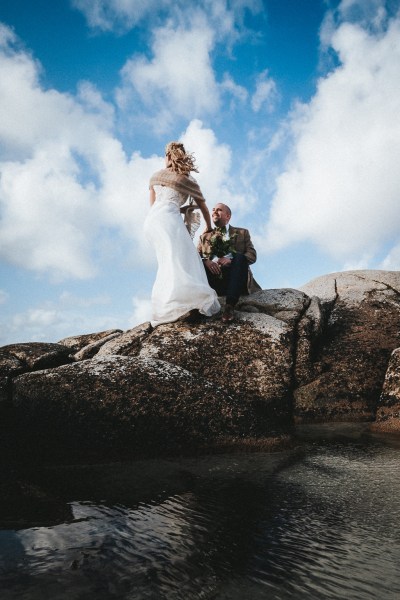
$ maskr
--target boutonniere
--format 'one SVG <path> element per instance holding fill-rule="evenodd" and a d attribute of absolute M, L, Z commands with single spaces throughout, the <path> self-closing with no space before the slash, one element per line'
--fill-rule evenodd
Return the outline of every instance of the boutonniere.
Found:
<path fill-rule="evenodd" d="M 236 252 L 233 244 L 234 240 L 237 235 L 236 233 L 232 233 L 229 237 L 227 232 L 218 227 L 213 230 L 212 236 L 206 240 L 208 247 L 208 249 L 205 255 L 208 258 L 215 256 L 219 258 Z"/>

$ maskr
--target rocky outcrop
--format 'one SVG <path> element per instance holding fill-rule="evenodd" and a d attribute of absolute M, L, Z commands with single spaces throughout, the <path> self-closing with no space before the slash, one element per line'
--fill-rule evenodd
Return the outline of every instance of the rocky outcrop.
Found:
<path fill-rule="evenodd" d="M 12 416 L 11 423 L 17 433 L 8 439 L 17 440 L 20 448 L 35 449 L 42 457 L 57 456 L 59 460 L 105 457 L 135 456 L 235 446 L 268 447 L 271 441 L 286 440 L 295 423 L 333 421 L 375 421 L 384 429 L 395 430 L 399 419 L 397 370 L 398 355 L 394 351 L 383 391 L 382 387 L 391 354 L 400 344 L 400 273 L 379 271 L 354 271 L 328 275 L 314 280 L 301 289 L 263 290 L 240 300 L 235 322 L 227 327 L 216 317 L 197 324 L 180 321 L 152 328 L 149 322 L 125 332 L 114 330 L 62 340 L 59 344 L 10 346 L 0 349 L 0 381 L 3 391 L 3 404 Z"/>
<path fill-rule="evenodd" d="M 99 343 L 103 343 L 113 335 L 122 333 L 122 330 L 118 329 L 109 330 L 95 333 L 67 337 L 61 340 L 58 343 L 63 345 L 70 349 L 71 353 L 75 353 L 94 344 Z"/>
<path fill-rule="evenodd" d="M 64 366 L 56 369 L 22 375 L 15 380 L 13 404 L 19 415 L 19 437 L 27 450 L 34 451 L 39 458 L 76 459 L 109 458 L 158 455 L 177 451 L 184 452 L 207 448 L 222 448 L 242 442 L 243 437 L 249 439 L 258 432 L 252 430 L 257 422 L 250 404 L 231 396 L 219 386 L 199 378 L 192 373 L 168 362 L 152 358 L 130 357 L 113 355 Z"/>
<path fill-rule="evenodd" d="M 10 345 L 0 348 L 0 411 L 1 409 L 1 404 L 7 401 L 10 397 L 12 380 L 15 376 L 24 372 L 56 367 L 71 362 L 70 350 L 62 344 L 42 343 L 24 343 Z"/>
<path fill-rule="evenodd" d="M 294 392 L 295 418 L 298 422 L 336 420 L 373 420 L 391 352 L 400 344 L 400 273 L 380 271 L 352 271 L 320 277 L 301 288 L 308 295 L 318 295 L 323 313 L 327 316 L 323 335 L 315 348 L 310 379 L 302 381 Z"/>
<path fill-rule="evenodd" d="M 376 419 L 372 426 L 372 430 L 385 432 L 400 433 L 400 347 L 392 353 L 390 360 L 383 387 L 382 393 L 379 399 L 376 415 Z"/>

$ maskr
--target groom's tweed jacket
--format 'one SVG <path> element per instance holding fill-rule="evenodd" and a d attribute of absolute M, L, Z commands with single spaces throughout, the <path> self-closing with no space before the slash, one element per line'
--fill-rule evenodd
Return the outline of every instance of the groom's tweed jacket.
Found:
<path fill-rule="evenodd" d="M 256 251 L 251 240 L 250 234 L 247 229 L 229 226 L 229 235 L 233 237 L 232 243 L 236 252 L 244 254 L 248 261 L 249 265 L 255 263 L 257 256 Z M 209 247 L 207 240 L 212 236 L 213 232 L 211 231 L 201 235 L 198 244 L 198 250 L 202 258 L 205 258 L 208 251 L 209 251 Z M 247 290 L 249 294 L 257 291 L 261 289 L 260 285 L 254 280 L 250 267 L 248 273 Z"/>

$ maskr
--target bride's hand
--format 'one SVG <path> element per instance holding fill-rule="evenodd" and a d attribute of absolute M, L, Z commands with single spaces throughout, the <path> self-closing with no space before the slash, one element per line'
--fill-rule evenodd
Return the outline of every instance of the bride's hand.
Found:
<path fill-rule="evenodd" d="M 188 206 L 184 206 L 180 208 L 180 212 L 183 214 L 193 212 L 198 207 L 194 206 L 190 206 L 190 205 Z"/>

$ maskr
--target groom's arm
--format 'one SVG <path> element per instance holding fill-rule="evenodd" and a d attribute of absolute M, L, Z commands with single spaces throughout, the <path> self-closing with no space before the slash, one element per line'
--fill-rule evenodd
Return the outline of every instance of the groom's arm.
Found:
<path fill-rule="evenodd" d="M 257 254 L 253 244 L 251 238 L 250 234 L 248 230 L 243 228 L 237 228 L 237 236 L 235 239 L 234 245 L 236 252 L 243 254 L 246 258 L 249 264 L 250 265 L 256 262 Z"/>
<path fill-rule="evenodd" d="M 257 258 L 257 254 L 251 239 L 250 234 L 248 230 L 245 230 L 245 251 L 244 253 L 249 263 L 250 264 L 251 264 L 255 263 Z"/>

